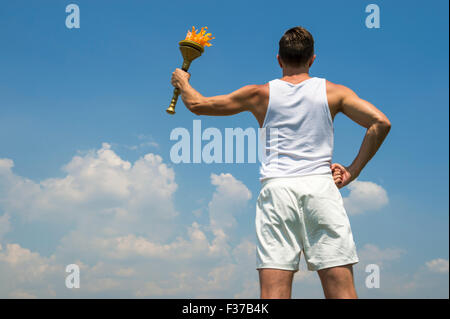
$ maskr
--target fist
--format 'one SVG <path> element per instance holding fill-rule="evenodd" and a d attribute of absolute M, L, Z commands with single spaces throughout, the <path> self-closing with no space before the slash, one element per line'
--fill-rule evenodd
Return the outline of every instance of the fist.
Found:
<path fill-rule="evenodd" d="M 180 89 L 185 83 L 189 81 L 190 75 L 190 74 L 186 72 L 181 69 L 177 68 L 172 74 L 171 82 L 174 87 Z"/>
<path fill-rule="evenodd" d="M 338 188 L 341 188 L 345 186 L 351 182 L 356 176 L 352 176 L 352 174 L 349 168 L 337 163 L 335 163 L 331 165 L 331 167 L 333 178 L 335 183 Z"/>

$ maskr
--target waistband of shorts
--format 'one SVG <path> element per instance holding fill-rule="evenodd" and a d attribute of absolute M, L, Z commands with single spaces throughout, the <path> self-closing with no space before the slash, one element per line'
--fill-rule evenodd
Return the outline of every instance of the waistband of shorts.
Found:
<path fill-rule="evenodd" d="M 333 179 L 332 173 L 330 172 L 328 173 L 318 173 L 303 175 L 295 175 L 287 176 L 271 177 L 265 178 L 260 181 L 261 183 L 261 187 L 263 187 L 268 184 L 276 181 L 280 181 L 285 180 L 283 181 L 290 180 L 299 180 L 304 178 L 319 177 L 324 177 Z"/>

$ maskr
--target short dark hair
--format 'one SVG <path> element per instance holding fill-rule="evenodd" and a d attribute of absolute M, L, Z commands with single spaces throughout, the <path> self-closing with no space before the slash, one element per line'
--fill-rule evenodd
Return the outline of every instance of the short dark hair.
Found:
<path fill-rule="evenodd" d="M 279 55 L 282 61 L 286 64 L 290 66 L 297 67 L 305 65 L 310 59 L 314 54 L 314 40 L 312 35 L 303 27 L 298 26 L 290 29 L 286 31 L 279 41 Z"/>

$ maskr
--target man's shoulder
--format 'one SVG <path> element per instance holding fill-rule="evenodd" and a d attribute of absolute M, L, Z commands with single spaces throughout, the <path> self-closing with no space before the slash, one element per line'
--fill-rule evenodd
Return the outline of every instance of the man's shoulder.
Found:
<path fill-rule="evenodd" d="M 247 85 L 241 88 L 245 93 L 244 94 L 246 97 L 245 101 L 248 103 L 249 111 L 251 111 L 256 118 L 261 128 L 262 127 L 266 111 L 268 106 L 269 96 L 269 83 L 263 84 L 257 84 Z"/>
<path fill-rule="evenodd" d="M 326 87 L 327 97 L 330 105 L 334 105 L 339 104 L 348 96 L 350 95 L 354 95 L 354 93 L 351 89 L 346 86 L 341 84 L 337 84 L 330 81 L 326 80 Z"/>
<path fill-rule="evenodd" d="M 247 88 L 246 89 L 254 92 L 258 94 L 264 94 L 269 91 L 269 83 L 265 83 L 263 84 L 252 84 L 244 86 L 243 88 Z"/>
<path fill-rule="evenodd" d="M 269 85 L 270 84 L 267 83 L 263 84 L 252 84 L 243 86 L 239 91 L 244 95 L 250 98 L 268 98 L 269 94 Z"/>
<path fill-rule="evenodd" d="M 334 83 L 328 80 L 326 80 L 326 85 L 327 93 L 340 94 L 344 94 L 351 90 L 347 87 L 341 84 Z"/>

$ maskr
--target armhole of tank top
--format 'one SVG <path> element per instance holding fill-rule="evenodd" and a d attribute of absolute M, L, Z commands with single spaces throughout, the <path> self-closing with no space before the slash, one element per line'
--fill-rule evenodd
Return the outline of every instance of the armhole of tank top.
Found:
<path fill-rule="evenodd" d="M 327 82 L 326 79 L 322 79 L 323 81 L 324 100 L 325 111 L 327 115 L 329 122 L 332 128 L 334 128 L 333 121 L 330 110 L 329 106 L 328 101 L 326 82 Z"/>
<path fill-rule="evenodd" d="M 265 128 L 266 123 L 270 109 L 271 102 L 271 98 L 272 94 L 271 93 L 273 82 L 274 80 L 270 81 L 269 82 L 269 96 L 267 108 L 263 123 L 262 127 L 260 128 Z"/>

